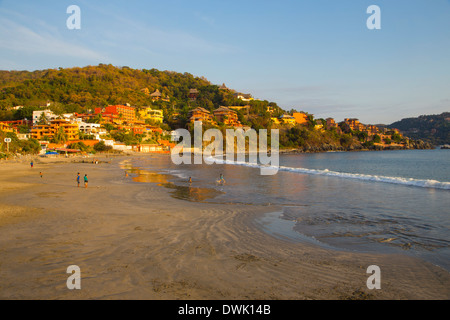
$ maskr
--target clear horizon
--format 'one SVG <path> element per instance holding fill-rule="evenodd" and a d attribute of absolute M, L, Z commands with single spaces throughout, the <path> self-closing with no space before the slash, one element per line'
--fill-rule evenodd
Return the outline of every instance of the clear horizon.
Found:
<path fill-rule="evenodd" d="M 0 0 L 0 70 L 39 70 L 53 68 L 80 67 L 102 63 L 141 69 L 169 70 L 206 77 L 210 82 L 250 94 L 256 98 L 275 102 L 285 110 L 307 111 L 317 118 L 332 117 L 341 122 L 345 118 L 356 118 L 367 124 L 388 124 L 406 118 L 427 114 L 439 114 L 450 109 L 450 0 L 435 0 L 431 6 L 426 0 L 404 1 L 353 1 L 349 0 L 291 1 L 190 1 L 141 2 L 137 1 L 39 1 L 22 1 Z M 366 25 L 368 7 L 374 4 L 381 8 L 381 30 L 369 30 Z M 65 12 L 71 4 L 81 8 L 81 30 L 68 30 L 66 22 L 70 15 Z"/>

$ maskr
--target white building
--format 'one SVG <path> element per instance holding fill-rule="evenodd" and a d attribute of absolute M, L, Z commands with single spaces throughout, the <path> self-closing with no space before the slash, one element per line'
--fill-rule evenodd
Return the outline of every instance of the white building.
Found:
<path fill-rule="evenodd" d="M 43 113 L 48 121 L 54 120 L 58 118 L 58 116 L 54 114 L 51 110 L 46 109 L 46 110 L 37 111 L 33 111 L 33 115 L 32 117 L 33 125 L 37 125 L 42 116 Z"/>

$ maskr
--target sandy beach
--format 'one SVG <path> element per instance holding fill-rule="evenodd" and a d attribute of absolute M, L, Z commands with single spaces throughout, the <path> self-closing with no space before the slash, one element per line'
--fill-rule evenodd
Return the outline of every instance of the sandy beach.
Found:
<path fill-rule="evenodd" d="M 0 163 L 0 299 L 155 299 L 159 300 L 186 299 L 269 299 L 301 300 L 306 299 L 450 299 L 450 276 L 448 272 L 429 263 L 404 255 L 366 254 L 329 250 L 312 245 L 280 239 L 264 232 L 255 218 L 276 210 L 272 207 L 191 202 L 173 198 L 169 190 L 155 183 L 140 183 L 133 180 L 133 175 L 126 177 L 120 165 L 131 156 L 109 158 L 99 157 L 100 164 L 71 162 L 83 159 L 47 159 L 35 158 L 34 168 L 30 168 L 29 161 Z M 81 268 L 81 290 L 69 290 L 66 285 L 67 269 L 72 264 Z M 381 290 L 369 290 L 365 284 L 369 275 L 366 271 L 371 264 L 381 268 Z M 89 188 L 76 184 L 76 173 L 89 175 Z"/>

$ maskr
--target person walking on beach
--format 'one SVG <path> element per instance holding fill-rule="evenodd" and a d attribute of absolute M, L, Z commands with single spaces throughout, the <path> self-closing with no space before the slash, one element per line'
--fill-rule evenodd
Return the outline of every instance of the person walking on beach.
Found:
<path fill-rule="evenodd" d="M 88 178 L 86 173 L 84 177 L 84 183 L 86 189 L 88 185 Z"/>
<path fill-rule="evenodd" d="M 43 178 L 43 175 L 41 171 L 40 173 L 40 177 Z"/>
<path fill-rule="evenodd" d="M 33 162 L 32 160 L 30 163 L 31 168 L 33 168 L 34 163 Z"/>
<path fill-rule="evenodd" d="M 77 173 L 77 178 L 76 178 L 78 186 L 79 188 L 80 184 L 80 173 Z"/>

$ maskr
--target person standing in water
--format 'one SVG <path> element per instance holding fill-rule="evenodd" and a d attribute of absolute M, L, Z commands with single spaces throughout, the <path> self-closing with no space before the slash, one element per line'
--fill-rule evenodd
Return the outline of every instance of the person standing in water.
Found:
<path fill-rule="evenodd" d="M 223 185 L 225 182 L 223 174 L 220 174 L 220 177 L 218 181 L 219 184 Z"/>
<path fill-rule="evenodd" d="M 192 178 L 190 176 L 188 181 L 190 185 L 192 182 Z"/>
<path fill-rule="evenodd" d="M 88 185 L 88 178 L 86 173 L 84 177 L 84 183 L 86 189 Z"/>

